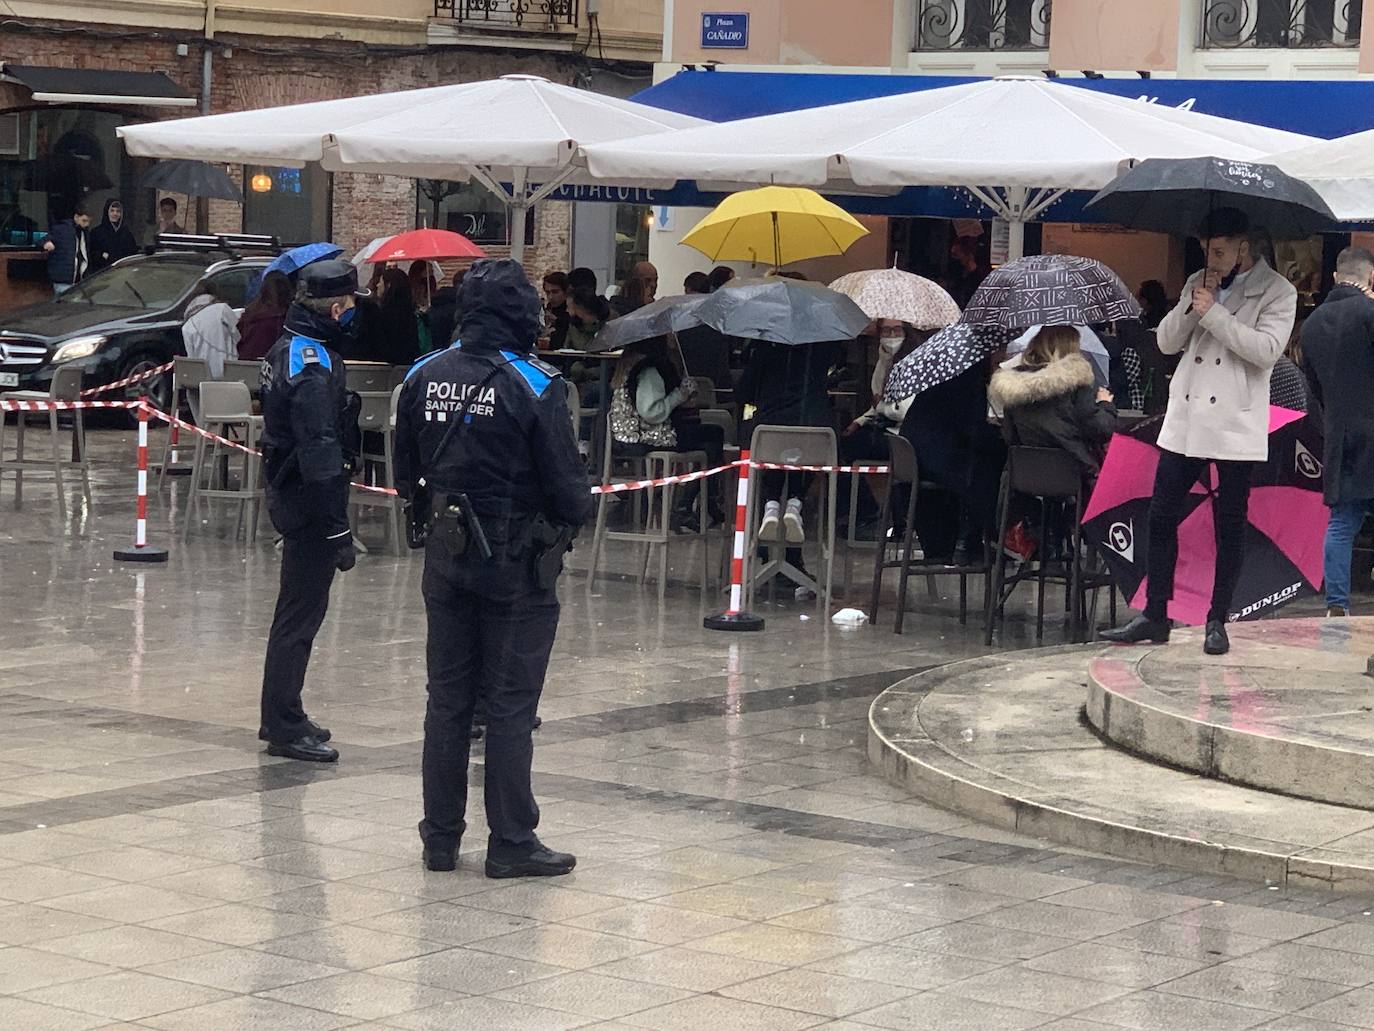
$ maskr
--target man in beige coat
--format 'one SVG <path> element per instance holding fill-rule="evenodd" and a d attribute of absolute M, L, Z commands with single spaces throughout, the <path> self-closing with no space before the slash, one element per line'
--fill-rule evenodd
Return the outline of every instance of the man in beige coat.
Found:
<path fill-rule="evenodd" d="M 1225 624 L 1242 566 L 1250 481 L 1254 465 L 1268 459 L 1269 374 L 1290 338 L 1296 312 L 1296 290 L 1251 249 L 1248 221 L 1242 212 L 1227 208 L 1214 211 L 1199 232 L 1208 265 L 1188 280 L 1177 307 L 1157 327 L 1158 347 L 1163 354 L 1181 354 L 1158 443 L 1161 451 L 1150 508 L 1147 597 L 1146 610 L 1123 627 L 1103 632 L 1102 638 L 1116 642 L 1167 641 L 1171 630 L 1166 608 L 1172 597 L 1178 549 L 1178 528 L 1190 490 L 1211 462 L 1217 467 L 1218 485 L 1214 514 L 1217 528 L 1217 553 L 1213 589 L 1203 649 L 1209 654 L 1223 654 L 1230 649 Z"/>

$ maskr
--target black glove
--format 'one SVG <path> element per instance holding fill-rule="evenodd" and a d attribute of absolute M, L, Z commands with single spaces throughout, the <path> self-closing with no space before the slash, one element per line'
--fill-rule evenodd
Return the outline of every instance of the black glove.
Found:
<path fill-rule="evenodd" d="M 340 538 L 335 538 L 337 545 L 337 550 L 335 560 L 336 569 L 341 572 L 346 572 L 354 567 L 356 563 L 356 554 L 351 533 L 349 533 Z"/>

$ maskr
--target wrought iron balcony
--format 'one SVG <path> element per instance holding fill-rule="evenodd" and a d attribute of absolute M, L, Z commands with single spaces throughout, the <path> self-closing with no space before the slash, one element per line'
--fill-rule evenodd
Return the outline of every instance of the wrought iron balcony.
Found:
<path fill-rule="evenodd" d="M 564 26 L 577 28 L 579 20 L 579 0 L 435 0 L 435 16 L 449 18 L 466 25 L 537 30 Z"/>
<path fill-rule="evenodd" d="M 1354 47 L 1359 46 L 1362 15 L 1362 0 L 1205 0 L 1203 11 L 1202 47 L 1218 49 L 1241 48 L 1287 48 Z"/>
<path fill-rule="evenodd" d="M 1043 50 L 1048 48 L 1051 19 L 1051 0 L 918 0 L 915 49 L 919 51 L 973 50 L 996 51 Z"/>

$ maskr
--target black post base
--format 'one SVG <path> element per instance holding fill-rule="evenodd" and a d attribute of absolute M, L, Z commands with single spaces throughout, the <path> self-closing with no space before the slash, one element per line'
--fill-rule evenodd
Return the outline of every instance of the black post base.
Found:
<path fill-rule="evenodd" d="M 762 617 L 746 612 L 722 613 L 706 617 L 703 621 L 704 628 L 721 631 L 744 632 L 763 631 L 766 622 Z"/>
<path fill-rule="evenodd" d="M 168 561 L 168 553 L 165 549 L 154 547 L 146 546 L 141 548 L 135 547 L 116 549 L 113 554 L 113 558 L 118 561 L 149 563 L 160 563 Z"/>

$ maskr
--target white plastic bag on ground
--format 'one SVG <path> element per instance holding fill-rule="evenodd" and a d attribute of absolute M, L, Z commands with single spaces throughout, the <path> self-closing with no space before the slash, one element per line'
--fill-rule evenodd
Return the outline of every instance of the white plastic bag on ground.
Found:
<path fill-rule="evenodd" d="M 836 612 L 832 617 L 832 621 L 835 625 L 843 627 L 859 627 L 865 625 L 868 621 L 868 617 L 863 611 L 853 608 L 845 608 Z"/>

